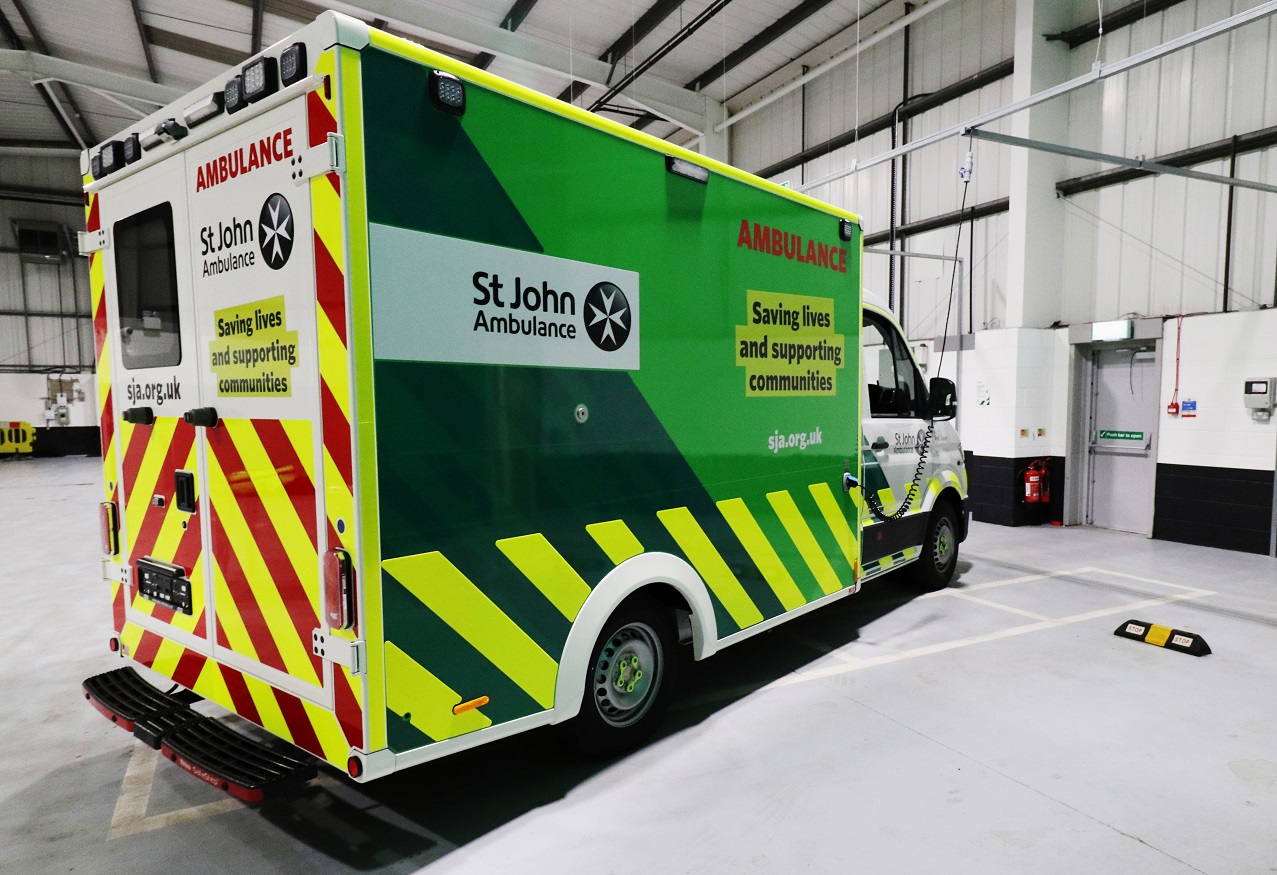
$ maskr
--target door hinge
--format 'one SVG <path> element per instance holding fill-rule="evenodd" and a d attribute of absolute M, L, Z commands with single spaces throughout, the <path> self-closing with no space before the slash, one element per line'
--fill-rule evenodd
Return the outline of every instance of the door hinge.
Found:
<path fill-rule="evenodd" d="M 102 579 L 108 581 L 119 583 L 127 587 L 131 585 L 131 567 L 125 564 L 121 564 L 111 559 L 105 558 L 101 560 L 102 566 Z"/>
<path fill-rule="evenodd" d="M 301 184 L 315 177 L 332 172 L 345 172 L 345 160 L 344 137 L 335 133 L 329 133 L 325 142 L 305 150 L 295 157 L 292 175 L 295 184 Z"/>
<path fill-rule="evenodd" d="M 108 228 L 102 228 L 91 232 L 85 231 L 77 232 L 78 253 L 82 256 L 87 256 L 94 252 L 110 247 Z"/>
<path fill-rule="evenodd" d="M 312 653 L 317 656 L 348 668 L 353 677 L 363 675 L 366 671 L 366 645 L 364 640 L 350 640 L 338 637 L 325 629 L 315 629 L 312 633 Z"/>

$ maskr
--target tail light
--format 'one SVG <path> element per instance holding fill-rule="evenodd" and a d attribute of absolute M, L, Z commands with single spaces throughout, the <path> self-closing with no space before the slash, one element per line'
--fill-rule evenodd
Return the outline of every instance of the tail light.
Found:
<path fill-rule="evenodd" d="M 107 501 L 100 504 L 100 522 L 101 542 L 103 554 L 107 556 L 118 555 L 119 547 L 118 508 L 115 502 Z"/>
<path fill-rule="evenodd" d="M 325 621 L 331 629 L 348 629 L 354 625 L 353 595 L 354 591 L 354 575 L 353 564 L 349 553 L 341 548 L 330 549 L 325 555 L 323 565 Z"/>

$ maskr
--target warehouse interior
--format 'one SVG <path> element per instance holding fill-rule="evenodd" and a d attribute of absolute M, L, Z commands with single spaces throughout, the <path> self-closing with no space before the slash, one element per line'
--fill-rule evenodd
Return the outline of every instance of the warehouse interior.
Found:
<path fill-rule="evenodd" d="M 0 869 L 7 871 L 205 871 L 544 872 L 937 871 L 1263 872 L 1277 865 L 1270 829 L 1277 809 L 1274 698 L 1277 553 L 1277 0 L 361 0 L 98 0 L 0 0 L 0 465 L 4 545 L 19 560 L 0 576 L 0 593 L 20 607 L 16 646 L 0 673 L 5 749 L 0 752 Z M 202 784 L 90 708 L 80 682 L 121 663 L 97 522 L 113 434 L 121 436 L 120 389 L 102 369 L 106 321 L 91 200 L 104 146 L 281 46 L 328 10 L 535 92 L 654 138 L 648 149 L 686 150 L 860 217 L 862 289 L 897 320 L 922 376 L 954 381 L 969 523 L 949 586 L 928 592 L 902 582 L 907 569 L 868 579 L 860 593 L 703 660 L 684 655 L 669 711 L 650 743 L 629 754 L 584 760 L 547 724 L 361 783 L 322 763 L 318 777 L 283 797 L 251 805 Z M 1113 634 L 1129 620 L 1210 643 L 1205 657 Z M 253 735 L 269 733 L 204 701 L 192 707 Z M 733 250 L 757 248 L 747 217 Z"/>

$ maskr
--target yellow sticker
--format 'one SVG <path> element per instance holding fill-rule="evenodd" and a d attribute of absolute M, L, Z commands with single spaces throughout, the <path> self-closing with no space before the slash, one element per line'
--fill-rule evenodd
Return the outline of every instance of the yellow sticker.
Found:
<path fill-rule="evenodd" d="M 216 339 L 209 343 L 209 364 L 217 378 L 217 394 L 221 397 L 287 397 L 292 395 L 291 369 L 298 365 L 297 331 L 286 330 L 285 299 L 281 296 L 242 304 L 214 311 Z"/>
<path fill-rule="evenodd" d="M 837 371 L 845 366 L 844 336 L 834 332 L 834 300 L 827 298 L 749 290 L 747 294 L 746 324 L 736 326 L 736 365 L 746 369 L 746 397 L 787 396 L 836 396 Z"/>

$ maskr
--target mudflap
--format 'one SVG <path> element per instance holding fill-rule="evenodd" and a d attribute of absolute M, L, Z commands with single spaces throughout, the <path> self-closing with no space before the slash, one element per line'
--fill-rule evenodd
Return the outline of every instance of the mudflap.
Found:
<path fill-rule="evenodd" d="M 316 777 L 317 769 L 313 757 L 283 742 L 268 745 L 238 733 L 221 722 L 191 709 L 186 691 L 171 694 L 160 691 L 144 679 L 130 666 L 88 678 L 83 683 L 84 696 L 98 711 L 192 775 L 242 801 L 254 804 L 295 788 Z"/>

